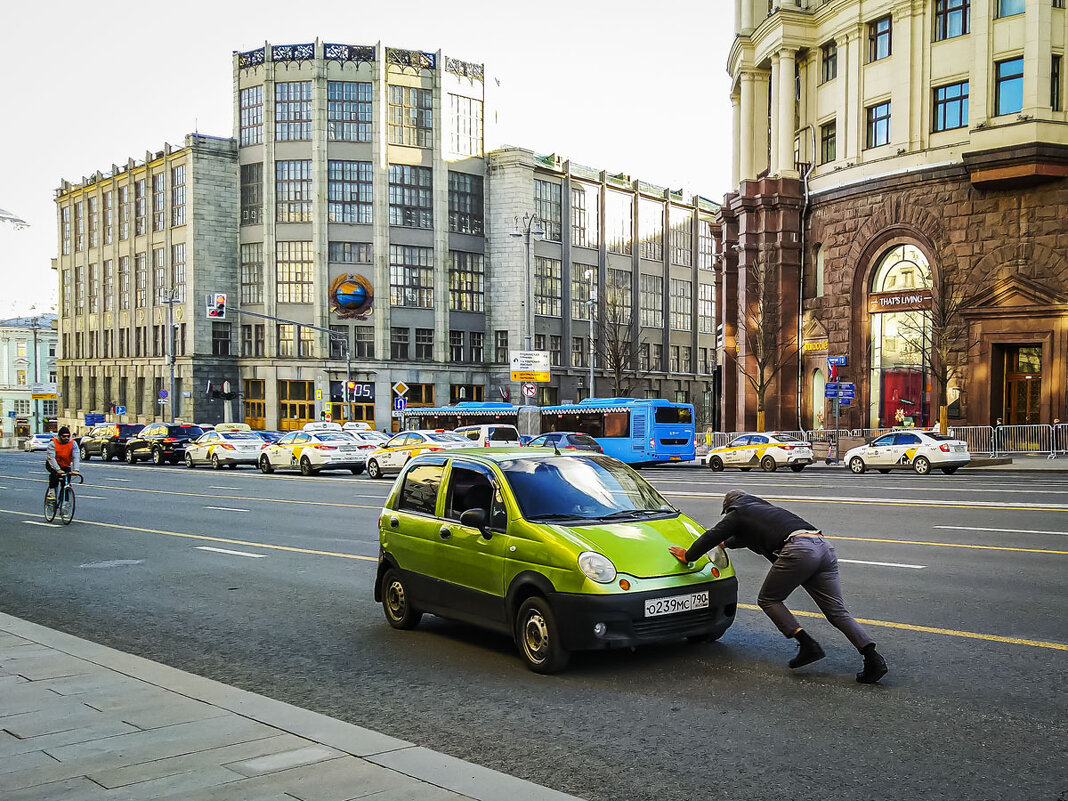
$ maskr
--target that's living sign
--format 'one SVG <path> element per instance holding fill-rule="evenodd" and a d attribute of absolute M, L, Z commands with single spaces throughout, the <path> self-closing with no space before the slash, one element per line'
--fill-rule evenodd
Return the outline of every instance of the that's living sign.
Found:
<path fill-rule="evenodd" d="M 921 288 L 901 291 L 876 293 L 869 294 L 868 305 L 868 312 L 872 314 L 892 312 L 930 309 L 932 302 L 932 291 L 928 288 Z"/>

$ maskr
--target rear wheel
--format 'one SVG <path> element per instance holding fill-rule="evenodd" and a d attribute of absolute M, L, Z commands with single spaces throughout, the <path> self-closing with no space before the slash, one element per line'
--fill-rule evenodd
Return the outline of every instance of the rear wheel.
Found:
<path fill-rule="evenodd" d="M 849 460 L 849 468 L 852 473 L 857 474 L 862 474 L 866 471 L 866 466 L 862 458 L 858 456 L 855 456 Z"/>
<path fill-rule="evenodd" d="M 107 445 L 103 445 L 101 451 L 101 457 L 102 461 L 107 462 L 111 461 L 113 455 Z"/>
<path fill-rule="evenodd" d="M 184 458 L 185 464 L 187 468 L 194 468 L 194 462 L 193 458 L 189 452 L 187 452 Z"/>
<path fill-rule="evenodd" d="M 535 672 L 546 674 L 558 672 L 566 666 L 571 653 L 561 646 L 559 631 L 551 607 L 544 598 L 534 596 L 523 602 L 517 614 L 515 625 L 515 635 L 520 652 L 529 669 Z"/>
<path fill-rule="evenodd" d="M 80 456 L 82 461 L 89 461 L 91 457 L 85 445 L 80 446 Z"/>
<path fill-rule="evenodd" d="M 73 488 L 68 486 L 61 491 L 61 496 L 58 502 L 58 513 L 61 520 L 64 525 L 69 525 L 74 516 L 76 502 Z"/>
<path fill-rule="evenodd" d="M 760 463 L 761 468 L 766 472 L 774 472 L 777 468 L 777 464 L 774 458 L 769 455 L 765 455 L 762 459 Z"/>
<path fill-rule="evenodd" d="M 218 458 L 218 456 L 213 454 L 211 461 L 212 468 L 215 470 L 221 470 L 221 464 Z"/>
<path fill-rule="evenodd" d="M 952 467 L 945 467 L 941 468 L 943 473 L 949 475 L 954 473 L 958 469 L 957 465 Z"/>
<path fill-rule="evenodd" d="M 396 629 L 412 629 L 420 622 L 422 615 L 412 604 L 412 598 L 399 572 L 391 568 L 382 576 L 381 593 L 384 614 L 390 626 Z"/>
<path fill-rule="evenodd" d="M 914 460 L 913 465 L 915 472 L 920 475 L 926 475 L 930 473 L 931 467 L 930 461 L 925 457 L 920 456 Z"/>
<path fill-rule="evenodd" d="M 802 472 L 806 465 L 800 464 L 789 465 L 792 472 L 798 473 Z"/>
<path fill-rule="evenodd" d="M 718 472 L 723 471 L 724 465 L 720 457 L 714 455 L 710 460 L 708 464 L 709 468 L 713 471 Z"/>
<path fill-rule="evenodd" d="M 369 477 L 373 479 L 377 479 L 382 477 L 381 467 L 376 459 L 370 459 L 367 464 L 367 472 Z"/>
<path fill-rule="evenodd" d="M 155 448 L 157 449 L 153 449 L 151 457 L 152 463 L 157 466 L 161 466 L 164 462 L 164 456 L 161 449 Z"/>
<path fill-rule="evenodd" d="M 258 462 L 260 471 L 264 474 L 269 474 L 273 473 L 274 469 L 269 459 L 265 456 L 261 456 L 259 463 Z"/>
<path fill-rule="evenodd" d="M 364 470 L 364 468 L 358 466 L 350 468 L 350 470 L 353 475 L 357 475 L 361 474 Z"/>
<path fill-rule="evenodd" d="M 313 467 L 307 457 L 302 457 L 300 461 L 300 471 L 302 475 L 307 476 L 315 475 L 319 470 Z"/>
<path fill-rule="evenodd" d="M 127 463 L 132 465 L 136 462 L 136 458 L 134 453 L 132 449 L 128 447 L 125 454 L 125 460 Z"/>

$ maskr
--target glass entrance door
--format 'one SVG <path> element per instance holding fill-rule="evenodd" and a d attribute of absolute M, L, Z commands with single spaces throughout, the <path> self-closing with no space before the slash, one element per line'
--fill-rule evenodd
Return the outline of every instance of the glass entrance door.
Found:
<path fill-rule="evenodd" d="M 1007 424 L 1040 424 L 1040 412 L 1042 381 L 1042 351 L 1041 346 L 1013 346 L 1005 349 L 1005 385 L 1004 404 Z"/>

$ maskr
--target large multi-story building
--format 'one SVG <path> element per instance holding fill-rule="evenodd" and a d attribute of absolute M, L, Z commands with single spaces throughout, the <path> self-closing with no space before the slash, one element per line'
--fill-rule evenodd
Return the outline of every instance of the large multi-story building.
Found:
<path fill-rule="evenodd" d="M 51 390 L 56 381 L 57 359 L 57 347 L 56 316 L 51 313 L 37 316 L 0 320 L 0 440 L 13 445 L 18 438 L 56 429 L 57 403 Z"/>
<path fill-rule="evenodd" d="M 758 402 L 747 378 L 766 366 L 768 425 L 814 427 L 830 413 L 823 400 L 829 356 L 846 357 L 839 377 L 856 383 L 856 402 L 842 409 L 848 427 L 936 423 L 939 407 L 948 407 L 950 423 L 1048 423 L 1065 416 L 1068 352 L 1068 256 L 1063 222 L 1068 211 L 1068 128 L 1063 61 L 1068 33 L 1068 14 L 1060 0 L 770 0 L 735 0 L 736 36 L 729 58 L 734 110 L 734 183 L 719 219 L 722 254 L 719 293 L 725 334 L 724 425 L 741 428 L 754 424 Z M 769 313 L 767 286 L 776 302 Z"/>

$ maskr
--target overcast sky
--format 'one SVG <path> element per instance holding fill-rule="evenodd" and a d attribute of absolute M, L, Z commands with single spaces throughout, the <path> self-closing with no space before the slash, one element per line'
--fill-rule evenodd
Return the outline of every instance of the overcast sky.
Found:
<path fill-rule="evenodd" d="M 0 316 L 55 308 L 57 280 L 49 265 L 57 250 L 54 192 L 63 178 L 73 181 L 160 149 L 165 141 L 180 146 L 189 131 L 226 137 L 232 135 L 232 53 L 262 46 L 315 41 L 383 45 L 436 52 L 485 65 L 488 75 L 499 80 L 499 142 L 557 154 L 594 167 L 720 200 L 729 189 L 731 136 L 726 59 L 734 25 L 729 0 L 667 0 L 625 3 L 596 0 L 546 0 L 521 4 L 483 0 L 421 0 L 314 4 L 259 0 L 252 2 L 178 3 L 60 0 L 22 3 L 6 11 L 0 29 L 0 48 L 5 64 L 3 118 L 0 128 L 0 206 L 31 223 L 21 231 L 0 223 Z"/>

